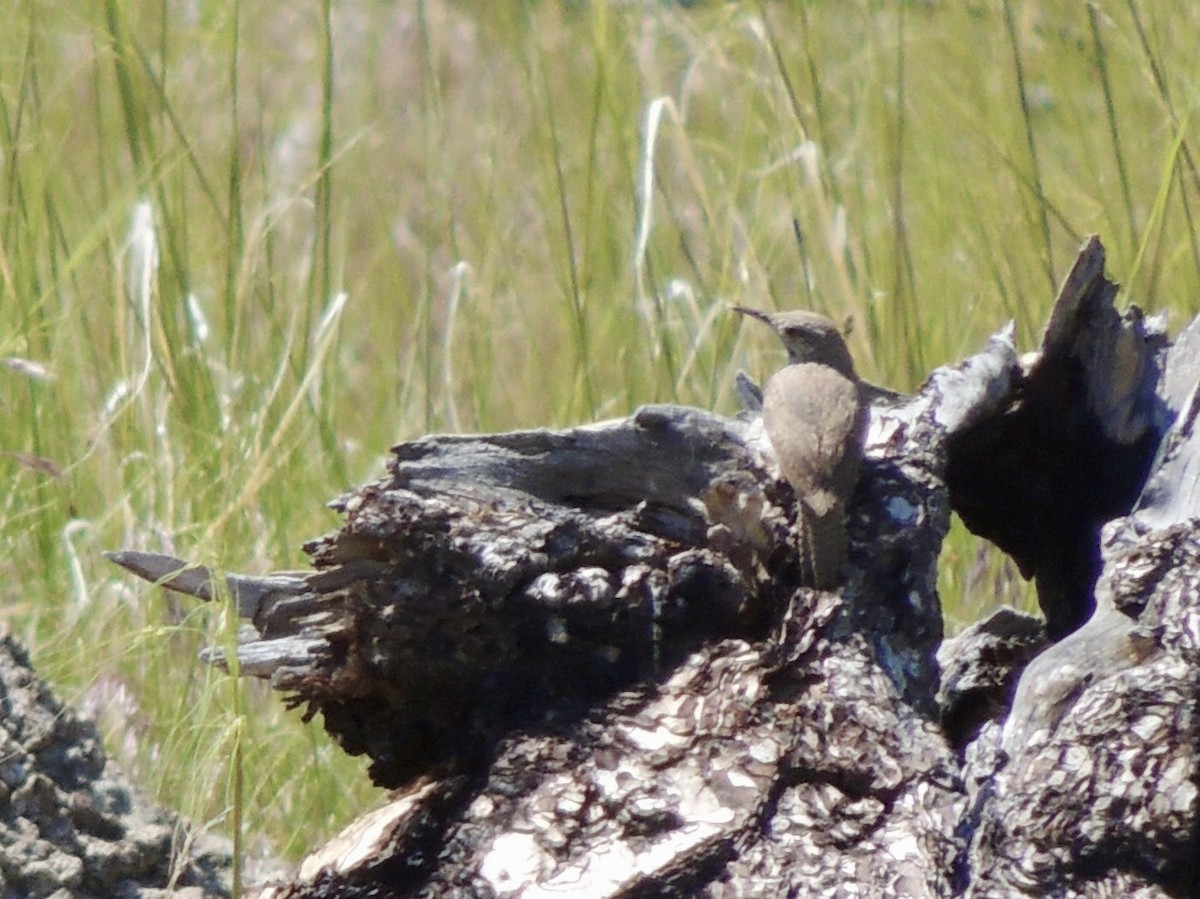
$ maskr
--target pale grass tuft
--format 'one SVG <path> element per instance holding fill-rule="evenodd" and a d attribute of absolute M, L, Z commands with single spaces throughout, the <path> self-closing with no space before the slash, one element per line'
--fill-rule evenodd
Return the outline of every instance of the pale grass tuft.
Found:
<path fill-rule="evenodd" d="M 189 293 L 186 298 L 186 307 L 196 341 L 202 345 L 207 343 L 211 334 L 211 328 L 198 297 L 193 293 Z"/>
<path fill-rule="evenodd" d="M 127 278 L 126 288 L 136 307 L 142 314 L 142 325 L 148 330 L 150 319 L 149 313 L 159 267 L 159 252 L 157 234 L 155 227 L 153 205 L 147 200 L 143 199 L 136 204 L 131 215 L 130 226 L 125 249 Z"/>
<path fill-rule="evenodd" d="M 62 540 L 72 585 L 72 592 L 76 609 L 80 614 L 90 605 L 91 593 L 78 547 L 76 545 L 76 538 L 81 535 L 90 536 L 92 529 L 91 522 L 75 518 L 65 526 L 62 533 Z M 94 552 L 94 546 L 89 548 Z"/>
<path fill-rule="evenodd" d="M 455 335 L 459 320 L 460 306 L 471 275 L 471 267 L 466 261 L 460 260 L 450 268 L 450 280 L 447 295 L 444 332 L 442 342 L 442 380 L 445 397 L 447 420 L 453 430 L 461 430 L 462 423 L 455 391 L 455 384 L 457 380 L 454 353 Z"/>
<path fill-rule="evenodd" d="M 648 104 L 645 117 L 645 132 L 643 140 L 638 191 L 639 215 L 633 253 L 633 265 L 636 276 L 637 294 L 639 309 L 647 322 L 652 320 L 649 310 L 645 270 L 647 258 L 647 250 L 653 225 L 653 214 L 655 187 L 654 164 L 660 125 L 664 112 L 669 112 L 678 120 L 678 114 L 670 97 L 657 97 Z"/>
<path fill-rule="evenodd" d="M 0 360 L 0 364 L 19 374 L 34 380 L 45 382 L 53 381 L 56 377 L 47 366 L 34 360 L 13 356 L 8 356 Z"/>

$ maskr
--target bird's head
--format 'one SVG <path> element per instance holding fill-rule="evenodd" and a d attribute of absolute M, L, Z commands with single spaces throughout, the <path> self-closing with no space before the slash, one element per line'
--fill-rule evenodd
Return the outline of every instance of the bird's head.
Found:
<path fill-rule="evenodd" d="M 789 364 L 812 363 L 827 365 L 847 377 L 855 378 L 853 361 L 842 335 L 831 320 L 820 314 L 807 311 L 796 311 L 769 313 L 739 305 L 733 307 L 734 311 L 761 321 L 769 325 L 776 333 L 788 354 Z"/>

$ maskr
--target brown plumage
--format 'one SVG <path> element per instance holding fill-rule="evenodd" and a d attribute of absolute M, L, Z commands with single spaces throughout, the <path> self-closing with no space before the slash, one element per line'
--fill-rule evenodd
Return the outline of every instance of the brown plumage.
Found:
<path fill-rule="evenodd" d="M 770 324 L 788 352 L 789 364 L 767 380 L 763 395 L 763 424 L 783 474 L 794 489 L 800 509 L 800 545 L 807 579 L 817 588 L 828 589 L 839 583 L 847 552 L 845 513 L 848 500 L 857 481 L 867 415 L 854 365 L 843 338 L 829 319 L 812 312 L 765 313 L 739 306 L 735 310 Z"/>

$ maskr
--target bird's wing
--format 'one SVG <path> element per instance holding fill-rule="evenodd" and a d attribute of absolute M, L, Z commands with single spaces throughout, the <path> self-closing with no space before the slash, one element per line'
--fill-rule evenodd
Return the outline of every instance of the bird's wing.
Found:
<path fill-rule="evenodd" d="M 810 496 L 816 505 L 821 505 L 818 494 L 831 490 L 833 501 L 842 499 L 852 487 L 861 448 L 862 417 L 859 393 L 856 384 L 827 366 L 803 363 L 785 367 L 769 380 L 764 393 L 764 426 L 775 450 L 783 473 L 799 494 Z"/>

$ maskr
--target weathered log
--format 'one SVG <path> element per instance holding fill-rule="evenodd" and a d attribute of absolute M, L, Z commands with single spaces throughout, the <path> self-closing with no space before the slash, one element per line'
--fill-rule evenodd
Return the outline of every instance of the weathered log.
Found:
<path fill-rule="evenodd" d="M 386 477 L 336 501 L 346 525 L 308 546 L 315 572 L 224 581 L 254 631 L 238 651 L 242 671 L 264 677 L 323 723 L 347 752 L 369 754 L 373 780 L 402 791 L 308 860 L 294 880 L 264 889 L 268 896 L 662 896 L 1173 895 L 1197 873 L 1195 691 L 1200 608 L 1196 537 L 1196 324 L 1168 352 L 1160 325 L 1115 312 L 1099 241 L 1091 240 L 1065 282 L 1039 353 L 1019 361 L 1008 329 L 966 362 L 935 371 L 913 399 L 873 406 L 862 476 L 849 507 L 850 566 L 841 589 L 821 592 L 804 585 L 794 534 L 796 507 L 753 412 L 731 421 L 694 409 L 647 407 L 628 419 L 564 431 L 424 439 L 397 447 Z M 935 568 L 953 505 L 1036 576 L 1051 632 L 1008 612 L 944 644 Z M 166 557 L 126 551 L 113 558 L 144 577 L 206 599 L 214 593 L 209 572 Z"/>
<path fill-rule="evenodd" d="M 1162 400 L 1157 396 L 1159 356 L 1165 337 L 1160 323 L 1146 324 L 1135 306 L 1122 316 L 1112 305 L 1118 287 L 1104 278 L 1104 253 L 1094 238 L 1082 253 L 1062 286 L 1038 353 L 1017 380 L 998 413 L 952 435 L 947 476 L 954 507 L 970 529 L 997 544 L 1014 558 L 1025 577 L 1034 577 L 1050 637 L 1058 639 L 1086 622 L 1094 607 L 1092 592 L 1100 570 L 1099 531 L 1104 522 L 1129 513 L 1141 490 L 1164 429 Z"/>
<path fill-rule="evenodd" d="M 1155 378 L 1154 415 L 1143 419 L 1148 429 L 1164 428 L 1149 477 L 1131 513 L 1102 527 L 1093 614 L 1083 626 L 1042 653 L 1025 668 L 1005 723 L 986 727 L 967 753 L 966 776 L 975 785 L 965 883 L 968 896 L 1041 895 L 1067 886 L 1081 895 L 1144 896 L 1194 896 L 1200 879 L 1200 770 L 1196 761 L 1200 745 L 1200 495 L 1200 436 L 1195 428 L 1200 401 L 1200 322 L 1198 318 L 1158 360 L 1166 374 Z"/>

